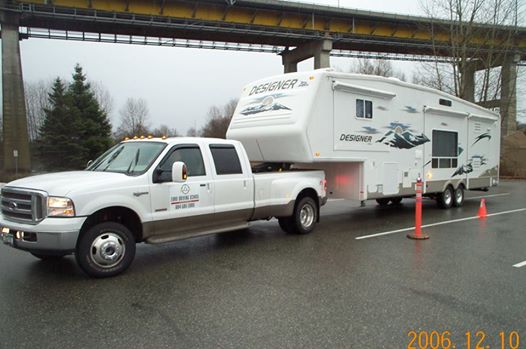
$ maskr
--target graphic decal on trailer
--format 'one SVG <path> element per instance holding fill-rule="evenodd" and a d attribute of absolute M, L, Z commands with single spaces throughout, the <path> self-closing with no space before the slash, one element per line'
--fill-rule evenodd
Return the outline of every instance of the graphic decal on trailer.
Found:
<path fill-rule="evenodd" d="M 489 141 L 491 138 L 491 136 L 489 132 L 488 132 L 481 134 L 477 137 L 476 138 L 473 144 L 474 145 L 483 139 L 487 138 Z"/>
<path fill-rule="evenodd" d="M 281 98 L 287 96 L 286 94 L 275 94 L 255 99 L 254 103 L 242 110 L 240 113 L 244 115 L 250 115 L 257 114 L 269 111 L 286 110 L 291 110 L 290 108 L 284 105 L 277 102 L 276 100 Z"/>
<path fill-rule="evenodd" d="M 473 172 L 473 167 L 471 163 L 472 162 L 470 162 L 466 164 L 461 166 L 453 173 L 452 177 L 456 176 L 457 175 L 467 174 Z"/>
<path fill-rule="evenodd" d="M 486 157 L 482 155 L 473 155 L 468 161 L 467 163 L 461 166 L 453 173 L 452 177 L 456 176 L 457 175 L 467 174 L 473 172 L 475 166 L 475 168 L 477 168 L 487 164 L 487 160 L 488 161 Z"/>
<path fill-rule="evenodd" d="M 415 108 L 411 106 L 405 106 L 405 109 L 402 110 L 405 111 L 409 113 L 419 113 L 419 111 Z"/>
<path fill-rule="evenodd" d="M 423 133 L 417 135 L 416 131 L 410 129 L 411 125 L 398 122 L 391 122 L 386 128 L 391 129 L 380 138 L 380 139 L 375 142 L 382 143 L 394 148 L 403 149 L 410 149 L 412 148 L 430 141 Z"/>
<path fill-rule="evenodd" d="M 377 134 L 382 133 L 379 130 L 373 127 L 368 126 L 364 126 L 362 127 L 363 131 L 360 131 L 367 134 Z"/>

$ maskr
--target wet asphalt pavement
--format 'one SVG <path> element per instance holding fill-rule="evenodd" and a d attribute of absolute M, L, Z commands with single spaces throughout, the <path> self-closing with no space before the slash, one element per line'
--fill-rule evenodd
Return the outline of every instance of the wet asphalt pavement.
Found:
<path fill-rule="evenodd" d="M 108 279 L 88 279 L 77 266 L 72 255 L 59 262 L 41 262 L 29 254 L 0 244 L 0 348 L 100 348 L 106 346 L 117 348 L 406 348 L 410 339 L 408 331 L 449 331 L 455 348 L 467 348 L 465 331 L 483 330 L 486 335 L 484 345 L 500 349 L 499 332 L 517 330 L 521 338 L 520 348 L 526 348 L 526 266 L 519 268 L 512 266 L 526 260 L 526 211 L 493 216 L 483 220 L 468 220 L 425 228 L 431 239 L 424 241 L 408 240 L 405 232 L 359 240 L 355 237 L 413 226 L 414 200 L 404 200 L 400 206 L 381 208 L 371 201 L 364 209 L 351 202 L 341 201 L 329 202 L 323 209 L 321 222 L 314 233 L 306 236 L 288 235 L 280 230 L 276 221 L 254 223 L 249 230 L 193 239 L 162 246 L 139 245 L 134 263 L 124 275 Z M 489 213 L 526 208 L 526 181 L 506 181 L 488 193 L 470 192 L 468 196 L 491 196 L 486 199 Z M 424 224 L 476 216 L 480 200 L 476 198 L 467 201 L 461 209 L 441 210 L 430 200 L 424 200 Z"/>

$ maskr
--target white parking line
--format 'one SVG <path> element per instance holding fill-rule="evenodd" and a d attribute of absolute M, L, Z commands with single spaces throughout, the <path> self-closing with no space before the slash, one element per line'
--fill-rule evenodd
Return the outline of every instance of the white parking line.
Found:
<path fill-rule="evenodd" d="M 503 196 L 507 196 L 511 194 L 509 193 L 502 193 L 498 194 L 493 194 L 485 195 L 470 197 L 466 197 L 465 200 L 477 199 L 493 197 Z"/>
<path fill-rule="evenodd" d="M 518 268 L 525 266 L 526 266 L 526 261 L 525 261 L 518 263 L 512 266 Z"/>
<path fill-rule="evenodd" d="M 404 228 L 375 234 L 360 236 L 354 239 L 359 240 L 377 237 L 413 230 L 415 229 L 414 225 L 413 227 Z M 447 224 L 470 220 L 479 219 L 479 216 L 471 216 L 473 217 L 468 217 L 457 219 L 439 222 L 422 225 L 422 228 L 437 226 Z M 487 215 L 488 217 L 506 214 L 521 212 L 526 211 L 526 208 L 517 209 L 492 213 Z"/>

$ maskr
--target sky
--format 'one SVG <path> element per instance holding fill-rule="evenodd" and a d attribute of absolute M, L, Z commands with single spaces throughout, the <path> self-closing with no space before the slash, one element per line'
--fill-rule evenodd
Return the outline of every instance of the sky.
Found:
<path fill-rule="evenodd" d="M 271 75 L 281 74 L 283 70 L 280 56 L 270 53 L 258 53 L 118 44 L 95 43 L 41 39 L 29 39 L 21 42 L 22 68 L 25 82 L 35 82 L 41 80 L 51 80 L 57 77 L 70 80 L 75 64 L 80 63 L 89 80 L 102 84 L 110 93 L 113 98 L 113 106 L 110 117 L 115 129 L 118 125 L 120 120 L 119 112 L 128 97 L 143 98 L 149 106 L 151 126 L 156 128 L 161 124 L 165 124 L 183 134 L 191 127 L 200 128 L 206 122 L 208 109 L 213 106 L 221 106 L 227 103 L 230 99 L 238 97 L 243 86 L 252 81 Z M 348 0 L 303 1 L 301 2 L 409 15 L 424 15 L 419 0 L 370 0 L 366 1 Z M 415 66 L 415 62 L 392 62 L 395 68 L 404 72 L 410 77 Z M 351 64 L 351 59 L 331 57 L 331 66 L 347 70 Z M 312 59 L 300 64 L 298 68 L 302 71 L 313 69 Z"/>

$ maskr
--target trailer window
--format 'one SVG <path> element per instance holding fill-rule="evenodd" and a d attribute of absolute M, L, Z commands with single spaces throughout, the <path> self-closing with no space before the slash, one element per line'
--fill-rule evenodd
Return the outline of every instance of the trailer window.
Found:
<path fill-rule="evenodd" d="M 458 132 L 433 130 L 432 135 L 432 168 L 456 168 L 458 164 Z"/>
<path fill-rule="evenodd" d="M 239 158 L 236 150 L 234 146 L 228 145 L 210 145 L 210 148 L 214 162 L 217 174 L 219 175 L 238 174 L 242 174 L 242 170 Z"/>
<path fill-rule="evenodd" d="M 360 99 L 356 99 L 356 117 L 361 118 L 372 119 L 373 113 L 373 105 L 372 101 Z"/>

